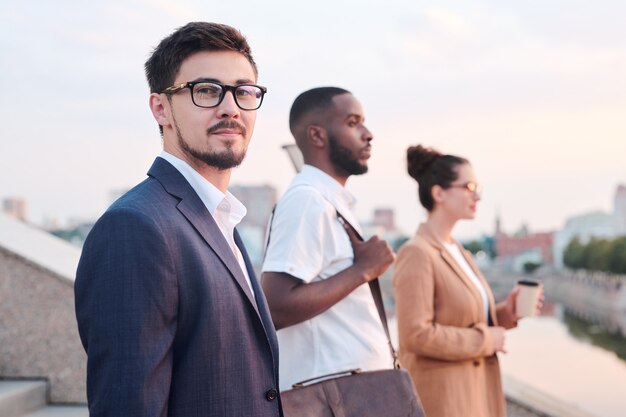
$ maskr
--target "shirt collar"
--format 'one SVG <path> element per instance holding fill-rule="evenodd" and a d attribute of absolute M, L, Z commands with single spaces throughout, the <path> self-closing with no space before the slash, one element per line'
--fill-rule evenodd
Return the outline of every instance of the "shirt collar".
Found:
<path fill-rule="evenodd" d="M 325 172 L 313 166 L 305 164 L 294 181 L 295 184 L 299 183 L 312 185 L 330 201 L 334 205 L 340 210 L 343 206 L 352 212 L 357 200 L 346 188 Z"/>
<path fill-rule="evenodd" d="M 362 230 L 354 215 L 354 207 L 357 201 L 355 197 L 343 186 L 328 174 L 318 168 L 305 164 L 293 181 L 290 188 L 299 185 L 307 185 L 316 189 L 359 233 L 362 234 Z"/>
<path fill-rule="evenodd" d="M 214 216 L 218 207 L 225 211 L 230 212 L 231 217 L 235 224 L 239 223 L 247 213 L 246 207 L 233 195 L 228 191 L 224 194 L 216 187 L 201 175 L 186 162 L 179 158 L 163 150 L 160 156 L 174 166 L 186 179 L 202 201 L 211 215 Z"/>

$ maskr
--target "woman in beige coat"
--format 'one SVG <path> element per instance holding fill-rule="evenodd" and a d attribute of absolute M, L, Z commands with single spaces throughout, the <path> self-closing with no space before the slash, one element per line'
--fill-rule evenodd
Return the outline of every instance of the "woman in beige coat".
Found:
<path fill-rule="evenodd" d="M 473 170 L 467 159 L 451 155 L 445 155 L 418 145 L 407 150 L 408 172 L 418 182 L 420 203 L 428 210 L 428 220 L 419 226 L 417 233 L 398 252 L 393 278 L 396 295 L 400 348 L 400 361 L 410 372 L 428 417 L 503 417 L 506 413 L 497 354 L 504 351 L 504 334 L 506 329 L 517 326 L 517 318 L 514 311 L 516 288 L 503 303 L 496 304 L 488 284 L 470 256 L 452 237 L 452 230 L 457 220 L 474 218 L 481 191 Z"/>

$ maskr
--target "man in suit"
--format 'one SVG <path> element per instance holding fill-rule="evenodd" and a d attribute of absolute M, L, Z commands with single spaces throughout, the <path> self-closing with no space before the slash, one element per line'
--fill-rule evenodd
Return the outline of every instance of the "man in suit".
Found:
<path fill-rule="evenodd" d="M 78 268 L 75 286 L 77 319 L 81 338 L 88 356 L 87 391 L 91 417 L 240 416 L 282 417 L 278 385 L 278 354 L 277 341 L 265 299 L 235 226 L 246 213 L 246 209 L 227 189 L 232 169 L 243 160 L 255 124 L 256 114 L 266 90 L 256 85 L 257 69 L 246 40 L 237 29 L 221 24 L 198 22 L 188 24 L 161 41 L 145 65 L 151 92 L 149 104 L 163 137 L 163 151 L 150 168 L 148 178 L 117 200 L 98 221 L 86 241 Z"/>

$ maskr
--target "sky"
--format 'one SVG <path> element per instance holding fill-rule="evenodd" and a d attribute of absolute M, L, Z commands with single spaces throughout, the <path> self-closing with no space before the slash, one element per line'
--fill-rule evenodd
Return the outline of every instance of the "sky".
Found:
<path fill-rule="evenodd" d="M 112 190 L 127 189 L 143 179 L 162 143 L 147 104 L 149 93 L 142 66 L 157 43 L 178 27 L 195 20 L 222 22 L 239 28 L 248 39 L 259 68 L 259 84 L 268 87 L 245 162 L 234 172 L 231 184 L 274 185 L 282 195 L 295 172 L 281 146 L 293 142 L 287 123 L 290 106 L 297 94 L 312 87 L 332 85 L 350 89 L 364 107 L 367 127 L 375 134 L 369 173 L 349 179 L 347 187 L 358 199 L 357 216 L 366 223 L 376 207 L 393 207 L 399 228 L 411 235 L 426 215 L 417 200 L 417 185 L 406 173 L 405 148 L 419 143 L 470 159 L 485 190 L 476 220 L 460 223 L 454 232 L 461 239 L 493 232 L 495 215 L 499 213 L 504 231 L 514 232 L 525 222 L 532 232 L 559 229 L 567 217 L 595 210 L 611 211 L 615 185 L 626 182 L 626 24 L 626 3 L 619 0 L 437 1 L 328 1 L 302 2 L 271 0 L 218 2 L 183 0 L 8 1 L 0 0 L 0 123 L 0 198 L 14 196 L 28 200 L 28 220 L 40 224 L 50 220 L 95 219 L 107 208 Z"/>

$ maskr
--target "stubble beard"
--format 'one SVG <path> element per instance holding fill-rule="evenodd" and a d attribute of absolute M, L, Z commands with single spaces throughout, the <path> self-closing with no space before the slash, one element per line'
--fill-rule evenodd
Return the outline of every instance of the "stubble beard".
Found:
<path fill-rule="evenodd" d="M 234 144 L 230 142 L 225 143 L 226 150 L 218 152 L 210 149 L 205 151 L 194 149 L 184 138 L 178 125 L 175 117 L 173 117 L 174 125 L 176 132 L 178 143 L 180 147 L 186 154 L 207 165 L 218 169 L 219 170 L 227 170 L 239 166 L 245 158 L 247 148 L 245 148 L 238 153 L 234 148 Z M 245 131 L 241 133 L 245 136 Z"/>
<path fill-rule="evenodd" d="M 334 166 L 349 175 L 360 175 L 365 174 L 368 170 L 367 164 L 361 163 L 351 150 L 341 145 L 334 135 L 329 135 L 329 153 L 330 159 Z"/>

